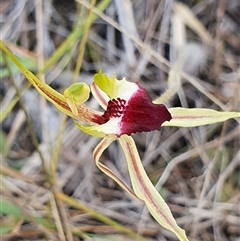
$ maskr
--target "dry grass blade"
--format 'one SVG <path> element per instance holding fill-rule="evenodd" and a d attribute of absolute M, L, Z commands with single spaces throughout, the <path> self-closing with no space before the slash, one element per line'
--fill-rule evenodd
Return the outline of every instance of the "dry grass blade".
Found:
<path fill-rule="evenodd" d="M 135 24 L 132 3 L 130 0 L 126 0 L 122 1 L 120 0 L 116 0 L 115 3 L 120 25 L 128 33 L 136 37 L 137 37 L 137 32 Z M 133 43 L 127 36 L 123 36 L 124 50 L 125 48 L 126 58 L 126 64 L 131 66 L 135 66 L 136 64 L 136 60 L 134 52 L 135 52 L 135 47 Z"/>
<path fill-rule="evenodd" d="M 205 44 L 210 44 L 212 40 L 212 38 L 210 34 L 202 24 L 196 17 L 192 11 L 185 5 L 181 3 L 176 2 L 174 5 L 174 11 L 177 16 L 178 14 L 178 18 L 187 26 L 197 33 L 201 38 Z"/>

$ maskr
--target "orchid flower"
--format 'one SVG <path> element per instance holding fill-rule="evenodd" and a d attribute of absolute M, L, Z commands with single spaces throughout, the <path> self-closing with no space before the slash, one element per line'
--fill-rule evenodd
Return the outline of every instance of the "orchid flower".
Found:
<path fill-rule="evenodd" d="M 1 41 L 0 46 L 30 82 L 38 91 L 43 96 L 53 104 L 62 112 L 74 119 L 77 126 L 80 130 L 92 136 L 97 137 L 102 139 L 93 152 L 93 156 L 96 164 L 99 169 L 115 181 L 132 196 L 144 201 L 150 212 L 159 224 L 171 231 L 182 241 L 188 241 L 185 231 L 178 226 L 169 208 L 159 193 L 155 188 L 148 177 L 144 169 L 134 141 L 131 135 L 138 132 L 147 132 L 161 129 L 161 126 L 177 126 L 190 127 L 209 124 L 224 121 L 230 118 L 240 117 L 240 112 L 219 112 L 207 109 L 200 109 L 170 108 L 169 110 L 162 104 L 154 103 L 144 88 L 140 87 L 137 83 L 129 82 L 124 78 L 120 81 L 114 76 L 111 78 L 101 72 L 94 75 L 94 81 L 90 87 L 84 83 L 76 83 L 65 90 L 63 94 L 59 93 L 46 84 L 41 81 L 23 66 Z M 132 190 L 120 179 L 106 166 L 99 161 L 104 150 L 115 140 L 119 141 L 125 155 L 127 163 L 132 186 Z M 85 103 L 88 99 L 91 92 L 99 104 L 103 108 L 102 112 L 90 109 Z"/>

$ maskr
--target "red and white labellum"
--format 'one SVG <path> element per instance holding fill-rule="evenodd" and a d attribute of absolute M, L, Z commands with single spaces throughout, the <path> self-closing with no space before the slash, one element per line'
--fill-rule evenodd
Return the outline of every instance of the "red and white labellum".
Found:
<path fill-rule="evenodd" d="M 138 86 L 137 92 L 132 93 L 131 97 L 127 100 L 121 98 L 113 99 L 109 100 L 106 111 L 104 112 L 103 117 L 108 125 L 115 126 L 115 133 L 118 137 L 124 134 L 130 135 L 137 132 L 147 132 L 155 130 L 160 130 L 163 122 L 171 120 L 171 116 L 167 109 L 164 105 L 158 104 L 153 104 L 150 97 L 144 89 Z"/>

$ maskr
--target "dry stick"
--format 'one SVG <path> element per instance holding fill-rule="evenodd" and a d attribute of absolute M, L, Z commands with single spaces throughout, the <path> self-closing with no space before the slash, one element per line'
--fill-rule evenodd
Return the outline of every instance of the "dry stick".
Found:
<path fill-rule="evenodd" d="M 55 197 L 53 193 L 55 191 L 51 191 L 53 192 L 50 192 L 50 198 L 49 196 L 51 208 L 52 209 L 51 212 L 53 216 L 55 222 L 58 235 L 58 236 L 60 240 L 61 241 L 66 241 L 65 235 L 63 229 L 62 225 L 58 211 L 58 210 Z"/>
<path fill-rule="evenodd" d="M 221 70 L 221 59 L 223 52 L 223 43 L 221 39 L 221 25 L 223 20 L 226 2 L 225 0 L 219 0 L 218 2 L 217 13 L 216 34 L 215 55 L 214 64 L 213 68 L 216 79 L 216 83 L 218 88 L 222 87 L 221 86 L 221 80 L 219 74 L 220 76 Z"/>
<path fill-rule="evenodd" d="M 2 154 L 4 158 L 7 156 L 9 151 L 11 147 L 15 137 L 17 134 L 17 133 L 23 124 L 25 120 L 25 116 L 23 111 L 21 110 L 19 110 L 15 118 L 12 123 L 11 128 L 8 134 L 7 138 L 7 142 L 6 149 L 5 147 Z"/>
<path fill-rule="evenodd" d="M 161 12 L 165 13 L 165 10 L 162 5 L 164 4 L 164 1 L 161 1 L 156 10 L 153 17 L 151 19 L 148 29 L 146 33 L 146 36 L 143 41 L 145 45 L 146 44 L 151 44 L 150 40 L 153 35 L 152 31 L 155 29 L 159 20 L 159 16 L 163 13 Z M 150 60 L 151 56 L 148 52 L 147 50 L 143 50 L 137 61 L 137 66 L 135 66 L 135 69 L 133 74 L 132 77 L 134 80 L 139 79 L 140 75 L 141 75 L 144 73 L 148 63 Z M 160 53 L 162 52 L 160 46 L 158 46 Z M 162 75 L 162 70 L 160 73 L 160 80 Z M 159 37 L 159 42 L 164 42 L 160 40 L 160 38 Z"/>
<path fill-rule="evenodd" d="M 95 8 L 94 7 L 93 12 L 96 14 L 101 18 L 128 37 L 128 38 L 132 40 L 141 47 L 147 49 L 155 58 L 156 56 L 158 60 L 168 66 L 169 66 L 169 62 L 163 57 L 155 53 L 155 52 L 149 45 L 145 44 L 140 40 L 134 36 L 131 35 L 124 29 L 115 21 L 113 20 L 109 17 L 97 9 Z M 88 8 L 90 8 L 90 4 L 87 1 L 83 0 L 76 0 L 79 2 L 83 5 Z"/>
<path fill-rule="evenodd" d="M 215 200 L 217 199 L 219 194 L 217 193 L 219 192 L 221 187 L 222 187 L 224 182 L 230 175 L 235 169 L 239 164 L 240 167 L 240 151 L 238 151 L 234 158 L 231 162 L 231 163 L 227 165 L 228 166 L 224 168 L 223 171 L 219 177 L 218 182 L 215 184 L 214 185 L 208 193 L 207 197 L 208 196 L 209 197 L 208 199 L 212 197 L 214 194 L 215 192 Z M 226 128 L 225 126 L 225 130 L 226 132 Z M 239 134 L 239 131 L 235 131 L 238 132 Z"/>
<path fill-rule="evenodd" d="M 54 143 L 52 157 L 52 172 L 53 178 L 52 178 L 54 182 L 53 185 L 57 184 L 56 183 L 56 176 L 58 163 L 60 151 L 61 151 L 61 146 L 62 144 L 64 131 L 66 127 L 67 115 L 63 115 L 61 119 L 60 120 L 60 126 L 57 136 L 56 134 L 56 139 Z"/>
<path fill-rule="evenodd" d="M 189 7 L 184 4 L 180 2 L 175 2 L 174 5 L 174 12 L 178 14 L 180 14 L 179 15 L 181 19 L 187 27 L 188 27 L 198 34 L 203 41 L 204 42 L 207 44 L 209 44 L 212 42 L 212 38 L 210 34 L 196 17 Z"/>
<path fill-rule="evenodd" d="M 91 8 L 89 9 L 88 18 L 87 18 L 85 27 L 84 32 L 81 43 L 79 47 L 79 55 L 77 59 L 76 65 L 73 78 L 73 82 L 76 82 L 79 75 L 83 60 L 85 49 L 88 37 L 88 34 L 91 24 L 92 10 L 95 5 L 96 1 L 97 0 L 92 0 L 91 3 Z M 62 219 L 64 228 L 65 228 L 66 233 L 66 237 L 68 241 L 74 240 L 73 239 L 73 238 L 67 215 L 66 210 L 62 202 L 57 196 L 55 192 L 54 193 L 54 197 L 55 197 L 58 208 L 61 214 Z M 55 172 L 56 170 L 57 162 L 57 158 L 59 151 L 55 152 L 54 159 L 55 166 L 54 164 Z M 60 139 L 57 146 L 58 148 L 58 150 L 60 150 L 60 148 L 61 140 Z M 65 117 L 63 121 L 64 122 L 65 122 L 67 118 Z"/>
<path fill-rule="evenodd" d="M 107 16 L 105 14 L 94 8 L 93 11 L 96 14 L 104 20 L 110 24 L 125 35 L 130 39 L 134 41 L 137 45 L 143 49 L 146 49 L 155 59 L 169 67 L 170 67 L 170 64 L 168 60 L 167 60 L 148 45 L 144 43 L 139 39 L 134 36 L 131 35 L 118 24 L 113 20 Z M 197 82 L 197 79 L 192 77 L 188 74 L 182 71 L 180 74 L 183 77 L 196 88 L 207 97 L 211 100 L 223 110 L 227 110 L 226 106 L 213 95 L 210 93 L 203 87 Z M 88 8 L 90 8 L 90 5 L 84 0 L 76 0 Z"/>
<path fill-rule="evenodd" d="M 118 231 L 126 234 L 133 238 L 136 238 L 136 233 L 129 228 L 125 227 L 108 217 L 98 213 L 98 212 L 90 208 L 79 201 L 75 200 L 68 196 L 58 191 L 56 191 L 56 196 L 57 194 L 58 198 L 65 202 L 69 205 L 85 212 L 89 215 L 96 219 L 113 227 Z M 141 236 L 138 235 L 138 240 L 141 241 L 141 240 L 144 241 L 145 239 Z"/>
<path fill-rule="evenodd" d="M 229 122 L 224 122 L 222 130 L 220 137 L 219 144 L 216 151 L 212 162 L 214 162 L 214 168 L 216 165 L 216 163 L 218 159 L 218 155 L 221 150 L 223 145 L 222 138 L 226 135 L 227 131 L 227 127 Z M 216 184 L 213 185 L 217 187 L 216 189 L 215 187 L 215 195 L 213 199 L 213 211 L 215 208 L 215 204 L 219 195 L 220 188 L 219 183 L 220 178 L 222 174 L 222 171 L 225 169 L 226 165 L 224 165 L 225 161 L 223 159 L 221 162 L 221 167 L 218 180 L 217 180 Z M 212 225 L 213 227 L 213 232 L 215 237 L 220 236 L 215 234 L 220 233 L 220 230 L 219 221 L 216 216 L 216 214 L 214 211 L 212 219 L 213 223 Z M 205 194 L 206 196 L 209 200 L 212 199 L 209 191 L 208 194 Z M 215 176 L 214 171 L 213 169 L 212 175 Z M 214 193 L 211 194 L 214 195 Z M 220 184 L 221 186 L 221 183 Z"/>
<path fill-rule="evenodd" d="M 45 21 L 43 18 L 43 1 L 41 0 L 37 0 L 36 3 L 36 24 L 37 50 L 38 68 L 41 69 L 44 67 L 44 29 Z M 47 107 L 47 103 L 46 99 L 41 96 L 40 99 L 41 114 L 42 128 L 43 138 L 43 142 L 46 146 L 50 146 L 50 139 L 48 127 L 47 122 L 47 112 L 45 111 Z M 55 196 L 53 194 L 50 198 L 51 208 L 58 232 L 58 236 L 61 241 L 65 241 L 65 235 L 63 229 L 63 228 L 60 217 L 61 214 L 58 211 L 56 204 L 56 200 L 54 200 Z M 56 175 L 52 175 L 52 168 L 50 155 L 50 151 L 48 148 L 46 154 L 48 170 L 46 173 L 47 176 L 50 181 L 50 186 L 54 185 Z M 45 82 L 45 78 L 44 73 L 40 73 L 39 78 L 44 82 Z"/>
<path fill-rule="evenodd" d="M 6 187 L 5 190 L 5 191 L 10 199 L 11 199 L 11 202 L 17 206 L 21 211 L 24 216 L 24 218 L 26 218 L 33 222 L 34 223 L 36 223 L 39 228 L 46 236 L 47 237 L 51 240 L 55 240 L 55 238 L 51 232 L 43 225 L 38 224 L 34 218 L 28 210 L 22 208 L 22 204 L 19 203 L 18 200 L 13 194 L 10 190 L 11 190 L 4 182 L 3 186 Z"/>
<path fill-rule="evenodd" d="M 234 168 L 237 164 L 238 163 L 239 164 L 240 157 L 238 152 L 234 159 L 235 160 L 232 160 L 230 164 L 226 167 L 226 164 L 224 167 L 224 159 L 222 162 L 221 168 L 220 175 L 216 184 L 215 183 L 209 192 L 208 191 L 207 197 L 208 199 L 212 199 L 212 198 L 215 193 L 214 199 L 213 208 L 215 208 L 215 204 L 220 194 L 219 193 L 221 188 L 223 188 L 223 186 L 224 182 L 229 175 L 233 172 Z M 226 135 L 227 131 L 227 122 L 225 122 L 223 126 L 223 127 L 220 138 L 218 147 L 215 154 L 213 161 L 212 167 L 215 166 L 215 161 L 217 161 L 217 158 L 218 150 L 222 147 L 223 143 L 223 137 Z M 219 226 L 216 226 L 218 222 L 213 216 L 213 221 L 214 233 L 218 232 L 216 230 L 217 227 L 219 230 Z M 229 107 L 233 108 L 234 106 L 233 99 L 235 98 L 235 94 L 234 96 L 229 103 Z M 217 10 L 221 11 L 223 7 L 224 6 L 220 5 L 219 6 L 220 9 Z M 225 0 L 221 1 L 221 4 L 225 4 L 222 2 Z M 210 172 L 212 172 L 212 170 L 207 170 Z"/>
<path fill-rule="evenodd" d="M 172 15 L 171 18 L 171 30 L 170 45 L 171 47 L 169 53 L 170 51 L 170 62 L 172 66 L 171 67 L 169 74 L 168 81 L 168 87 L 169 89 L 167 91 L 171 89 L 170 87 L 172 87 L 174 91 L 173 90 L 172 95 L 169 96 L 170 98 L 177 94 L 182 105 L 183 106 L 187 107 L 188 105 L 187 101 L 186 96 L 182 88 L 182 83 L 180 73 L 183 69 L 183 64 L 187 61 L 186 56 L 184 49 L 186 47 L 187 43 L 186 24 L 181 14 L 179 14 L 183 12 L 181 11 L 177 11 L 175 10 Z M 171 72 L 175 72 L 175 77 L 171 82 Z M 173 4 L 173 9 L 177 8 L 176 7 L 176 3 L 174 6 Z M 170 86 L 169 84 L 170 82 L 171 84 Z M 174 89 L 175 86 L 175 91 Z"/>
<path fill-rule="evenodd" d="M 21 233 L 21 231 L 20 231 L 22 224 L 23 226 L 24 218 L 22 217 L 20 218 L 19 219 L 12 229 L 11 232 L 12 233 Z"/>
<path fill-rule="evenodd" d="M 203 185 L 198 202 L 197 209 L 197 211 L 202 209 L 203 205 L 203 201 L 206 197 L 206 194 L 211 184 L 212 180 L 212 175 L 214 175 L 213 169 L 215 168 L 216 161 L 218 160 L 217 157 L 219 150 L 221 147 L 223 143 L 223 137 L 225 133 L 226 129 L 226 121 L 223 126 L 223 129 L 220 137 L 218 141 L 217 142 L 217 146 L 213 159 L 209 164 L 207 168 L 206 173 L 204 180 Z M 194 225 L 193 227 L 191 236 L 194 238 L 196 238 L 198 229 L 197 230 L 198 223 L 201 218 L 201 216 L 196 215 L 194 216 L 193 225 Z M 210 200 L 211 198 L 209 197 L 208 199 Z"/>
<path fill-rule="evenodd" d="M 8 167 L 9 166 L 5 166 L 5 163 L 1 163 L 0 161 L 0 174 L 2 174 L 13 178 L 27 182 L 33 184 L 35 184 L 33 180 L 30 179 L 24 175 L 20 172 Z"/>
<path fill-rule="evenodd" d="M 44 49 L 43 40 L 43 23 L 42 10 L 43 12 L 42 3 L 43 5 L 42 0 L 37 0 L 36 3 L 35 13 L 36 15 L 36 28 L 37 48 L 37 53 L 38 65 L 39 69 L 42 69 L 44 65 L 44 57 L 43 53 Z M 47 121 L 46 112 L 44 111 L 46 108 L 46 99 L 41 96 L 40 99 L 40 105 L 42 126 L 43 142 L 44 143 L 48 144 L 49 137 L 48 134 L 47 125 Z M 46 174 L 47 175 L 49 180 L 51 180 L 49 173 L 48 168 L 45 168 Z M 43 73 L 42 72 L 40 78 L 41 78 L 44 83 L 45 81 L 45 77 Z M 49 155 L 47 155 L 47 162 L 49 162 Z"/>
<path fill-rule="evenodd" d="M 83 34 L 81 43 L 79 47 L 79 55 L 77 59 L 76 65 L 73 78 L 73 82 L 77 82 L 82 64 L 85 50 L 88 37 L 89 30 L 91 26 L 92 12 L 93 9 L 96 3 L 96 0 L 91 0 L 91 8 L 90 6 L 89 11 L 85 26 L 84 32 Z"/>
<path fill-rule="evenodd" d="M 125 1 L 119 0 L 115 0 L 116 12 L 117 12 L 118 20 L 121 26 L 128 32 L 136 36 L 137 34 L 136 27 L 134 21 L 133 11 L 132 4 L 130 0 L 123 0 Z M 125 36 L 122 36 L 122 39 L 125 52 L 125 60 L 124 62 L 130 69 L 136 66 L 136 62 L 135 47 L 133 43 L 130 39 Z"/>
<path fill-rule="evenodd" d="M 32 125 L 31 120 L 24 105 L 24 103 L 22 99 L 22 96 L 18 88 L 16 83 L 15 82 L 9 67 L 5 54 L 3 54 L 3 58 L 8 70 L 9 70 L 9 78 L 11 81 L 16 91 L 17 97 L 18 95 L 19 103 L 26 117 L 26 121 L 29 128 L 31 137 L 35 148 L 38 153 L 41 160 L 42 166 L 45 171 L 47 170 L 45 164 L 44 158 L 42 153 L 39 148 L 39 145 L 36 134 Z M 48 179 L 48 176 L 47 177 Z"/>
<path fill-rule="evenodd" d="M 42 0 L 36 0 L 36 9 L 35 7 L 36 15 L 36 28 L 37 48 L 37 53 L 38 69 L 42 69 L 44 66 L 44 30 L 43 30 L 45 23 L 43 17 L 43 4 Z M 40 96 L 41 117 L 42 127 L 43 139 L 43 143 L 45 143 L 48 147 L 49 145 L 49 140 L 50 142 L 49 133 L 47 122 L 47 115 L 46 111 L 47 101 L 44 97 Z M 45 81 L 45 77 L 44 73 L 40 73 L 39 77 L 44 83 Z M 50 162 L 50 154 L 48 149 L 47 156 L 47 161 Z"/>
<path fill-rule="evenodd" d="M 21 94 L 15 82 L 10 70 L 6 59 L 5 54 L 3 54 L 3 57 L 8 69 L 9 69 L 9 73 L 10 79 L 16 91 L 16 93 L 19 99 L 19 103 L 26 117 L 26 121 L 30 130 L 31 137 L 33 141 L 33 143 L 37 151 L 42 162 L 43 170 L 44 168 L 46 175 L 47 173 L 45 163 L 43 156 L 39 148 L 39 144 L 30 119 L 26 110 L 24 104 L 22 100 Z M 48 181 L 50 182 L 49 176 L 47 174 Z"/>
<path fill-rule="evenodd" d="M 57 198 L 54 191 L 54 185 L 56 185 L 56 172 L 60 147 L 61 143 L 61 138 L 56 146 L 57 148 L 54 153 L 53 159 L 52 157 L 50 161 L 50 153 L 48 153 L 48 160 L 51 172 L 48 172 L 47 175 L 49 175 L 49 180 L 51 180 L 50 185 L 52 186 L 52 190 L 53 194 L 51 203 L 54 216 L 53 214 L 55 220 L 58 225 L 57 226 L 59 237 L 61 240 L 65 240 L 72 241 L 73 239 L 72 233 L 69 225 L 65 225 L 68 223 L 67 218 L 66 211 L 62 202 L 59 200 Z M 37 53 L 39 62 L 38 63 L 39 69 L 43 69 L 44 65 L 44 35 L 43 37 L 44 32 L 43 7 L 42 9 L 43 4 L 43 0 L 37 0 L 36 5 L 37 32 L 37 38 L 38 42 Z M 47 103 L 45 98 L 41 98 L 42 102 L 42 116 L 41 114 L 42 120 L 43 136 L 44 142 L 48 147 L 50 139 L 49 134 L 47 123 L 47 119 L 46 110 L 45 112 Z M 41 74 L 39 77 L 45 82 L 44 74 Z M 67 117 L 65 115 L 64 123 Z M 66 238 L 64 232 L 64 230 L 66 234 Z"/>
<path fill-rule="evenodd" d="M 212 188 L 212 190 L 210 190 L 209 195 L 213 193 L 211 192 L 215 192 L 216 193 L 215 197 L 215 201 L 218 196 L 218 193 L 220 190 L 224 185 L 224 183 L 229 176 L 236 170 L 239 165 L 240 168 L 240 151 L 238 151 L 234 158 L 231 162 L 225 169 L 221 174 L 219 177 L 218 181 Z M 217 202 L 214 202 L 213 210 L 214 209 L 216 208 L 215 203 Z M 240 205 L 236 203 L 236 207 L 238 205 Z M 214 221 L 213 224 L 215 226 L 214 224 L 216 223 Z M 214 234 L 215 232 L 215 227 L 214 228 Z M 215 221 L 215 219 L 212 220 Z"/>
<path fill-rule="evenodd" d="M 52 181 L 53 179 L 54 183 L 52 183 L 52 188 L 53 196 L 55 200 L 57 209 L 58 209 L 60 215 L 62 220 L 62 224 L 64 228 L 64 230 L 66 234 L 66 240 L 69 241 L 73 241 L 73 237 L 70 225 L 69 224 L 68 218 L 67 216 L 67 212 L 64 206 L 62 201 L 56 196 L 55 187 L 53 187 L 57 185 L 56 180 L 56 175 L 58 160 L 59 155 L 61 147 L 63 135 L 67 118 L 67 117 L 68 116 L 64 115 L 61 122 L 61 128 L 60 128 L 58 137 L 55 143 L 53 152 L 52 161 L 52 166 L 53 176 Z"/>
<path fill-rule="evenodd" d="M 167 42 L 167 39 L 169 28 L 168 26 L 170 25 L 172 11 L 174 2 L 173 0 L 168 0 L 170 1 L 161 1 L 164 2 L 164 6 L 163 10 L 162 19 L 159 32 L 157 51 L 161 55 L 163 56 L 164 54 L 164 43 Z M 164 79 L 164 76 L 163 71 L 160 71 L 160 79 Z M 163 65 L 160 61 L 159 69 L 163 69 Z M 159 5 L 160 7 L 160 4 Z"/>
<path fill-rule="evenodd" d="M 53 190 L 54 199 L 56 200 L 56 204 L 59 211 L 61 215 L 62 223 L 63 226 L 66 233 L 66 240 L 69 241 L 73 241 L 73 237 L 71 229 L 68 218 L 67 212 L 63 203 L 62 200 L 60 200 L 57 196 L 55 191 Z"/>
<path fill-rule="evenodd" d="M 155 187 L 159 190 L 160 190 L 168 178 L 171 173 L 172 169 L 177 165 L 182 162 L 192 157 L 197 157 L 198 155 L 198 150 L 195 148 L 194 148 L 172 159 L 171 161 L 166 168 L 163 174 L 159 180 Z M 240 127 L 238 131 L 234 130 L 232 131 L 227 135 L 226 135 L 222 141 L 225 142 L 226 142 L 234 138 L 239 136 Z M 210 149 L 217 146 L 218 144 L 215 139 L 212 141 L 204 144 L 203 147 L 205 150 Z"/>

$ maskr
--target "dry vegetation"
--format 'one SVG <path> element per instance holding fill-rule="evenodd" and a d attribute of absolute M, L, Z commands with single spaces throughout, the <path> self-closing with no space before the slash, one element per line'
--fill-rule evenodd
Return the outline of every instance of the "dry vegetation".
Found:
<path fill-rule="evenodd" d="M 84 7 L 87 1 L 15 0 L 2 0 L 0 3 L 1 37 L 27 68 L 36 73 L 48 62 L 48 68 L 39 73 L 39 77 L 61 92 L 75 80 L 91 83 L 94 74 L 100 69 L 109 74 L 115 73 L 120 77 L 124 76 L 129 80 L 136 81 L 147 89 L 153 99 L 166 90 L 169 69 L 182 47 L 186 58 L 183 63 L 182 84 L 175 97 L 168 102 L 167 106 L 200 107 L 211 108 L 217 110 L 240 110 L 240 2 L 236 0 L 187 0 L 183 1 L 189 9 L 177 8 L 173 0 L 115 0 L 104 10 L 92 25 L 90 29 L 80 74 L 75 75 L 75 68 L 78 57 L 82 33 L 72 31 L 76 25 L 80 30 L 88 14 L 88 8 Z M 7 67 L 1 61 L 1 147 L 1 229 L 2 240 L 125 240 L 171 240 L 176 240 L 172 234 L 162 228 L 152 219 L 142 203 L 131 198 L 115 183 L 99 171 L 93 163 L 92 152 L 99 140 L 88 136 L 78 131 L 72 120 L 62 115 L 50 104 L 43 100 L 35 90 L 29 87 L 27 81 L 10 64 L 11 76 Z M 224 123 L 194 128 L 162 128 L 162 132 L 141 133 L 134 136 L 143 163 L 151 179 L 168 203 L 179 225 L 186 230 L 190 241 L 240 241 L 240 160 L 239 141 L 240 131 L 239 124 L 235 119 Z M 125 159 L 118 145 L 113 143 L 103 155 L 102 160 L 118 175 L 128 183 L 129 179 Z M 61 45 L 70 35 L 72 39 L 61 51 Z M 93 108 L 98 108 L 92 98 L 87 104 Z M 173 24 L 174 19 L 181 23 L 180 27 Z M 57 166 L 56 170 L 49 172 L 53 166 Z M 185 44 L 180 41 L 185 37 Z M 35 138 L 39 143 L 36 147 Z M 185 30 L 180 28 L 186 26 Z"/>

